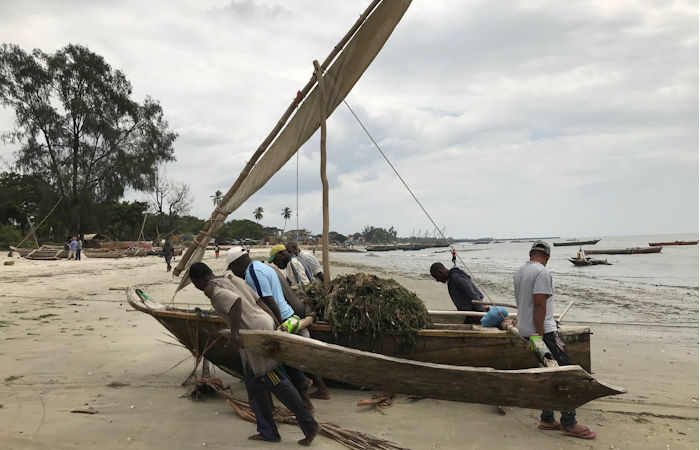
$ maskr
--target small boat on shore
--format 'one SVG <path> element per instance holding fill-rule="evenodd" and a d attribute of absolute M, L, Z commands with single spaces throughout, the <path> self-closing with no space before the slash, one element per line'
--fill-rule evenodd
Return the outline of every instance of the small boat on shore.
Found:
<path fill-rule="evenodd" d="M 613 249 L 602 249 L 598 250 L 590 249 L 586 249 L 583 251 L 587 254 L 607 254 L 611 255 L 626 254 L 636 254 L 657 253 L 661 252 L 663 247 L 633 247 L 635 248 Z"/>
<path fill-rule="evenodd" d="M 600 240 L 601 239 L 595 239 L 597 240 L 576 241 L 578 240 L 567 241 L 555 242 L 554 241 L 553 246 L 557 247 L 560 246 L 574 246 L 589 245 L 593 245 L 597 244 Z"/>
<path fill-rule="evenodd" d="M 699 241 L 695 240 L 696 241 L 681 241 L 665 242 L 661 242 L 649 243 L 649 246 L 655 247 L 660 246 L 665 246 L 686 245 L 697 245 Z"/>
<path fill-rule="evenodd" d="M 613 265 L 606 260 L 602 260 L 591 258 L 569 258 L 567 259 L 576 266 L 581 266 L 602 265 Z"/>

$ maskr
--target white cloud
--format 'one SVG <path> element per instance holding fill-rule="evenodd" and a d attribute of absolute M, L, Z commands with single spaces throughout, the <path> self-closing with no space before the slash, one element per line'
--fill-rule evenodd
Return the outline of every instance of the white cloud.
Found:
<path fill-rule="evenodd" d="M 526 1 L 520 2 L 448 1 L 414 2 L 380 54 L 347 99 L 437 222 L 452 236 L 584 235 L 683 232 L 698 230 L 698 4 L 688 1 L 590 1 Z M 210 196 L 216 189 L 227 191 L 248 159 L 311 75 L 313 59 L 322 60 L 364 9 L 366 1 L 331 2 L 242 0 L 195 2 L 74 2 L 71 9 L 53 2 L 0 3 L 0 23 L 4 41 L 52 52 L 70 42 L 85 44 L 127 75 L 139 100 L 148 94 L 161 102 L 172 128 L 181 135 L 175 145 L 178 160 L 167 169 L 172 177 L 191 184 L 196 201 L 194 214 L 207 218 L 211 210 Z M 347 233 L 360 230 L 363 225 L 395 226 L 401 235 L 430 225 L 342 104 L 329 121 L 329 177 L 331 185 L 331 229 Z M 296 208 L 296 162 L 295 157 L 232 217 L 251 218 L 254 206 L 265 207 L 264 224 L 282 226 L 281 208 Z M 318 134 L 302 148 L 300 160 L 300 225 L 318 232 L 321 228 Z M 6 110 L 0 111 L 0 131 L 11 129 L 13 117 Z M 11 161 L 13 147 L 0 145 L 0 157 Z"/>

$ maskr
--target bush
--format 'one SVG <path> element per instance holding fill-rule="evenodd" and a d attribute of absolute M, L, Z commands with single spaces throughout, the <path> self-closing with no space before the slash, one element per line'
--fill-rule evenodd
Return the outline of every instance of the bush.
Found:
<path fill-rule="evenodd" d="M 0 249 L 5 250 L 9 250 L 9 245 L 17 245 L 22 239 L 22 235 L 20 231 L 15 227 L 11 225 L 0 225 Z"/>

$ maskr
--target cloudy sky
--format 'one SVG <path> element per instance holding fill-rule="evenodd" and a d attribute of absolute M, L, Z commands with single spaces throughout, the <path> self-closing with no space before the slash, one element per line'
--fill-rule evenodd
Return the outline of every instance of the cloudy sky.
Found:
<path fill-rule="evenodd" d="M 696 1 L 607 0 L 593 1 L 415 1 L 347 100 L 440 227 L 453 237 L 591 236 L 698 232 L 698 10 Z M 170 125 L 180 136 L 175 144 L 176 162 L 167 166 L 168 176 L 191 185 L 194 196 L 193 214 L 205 219 L 212 211 L 210 196 L 218 189 L 226 191 L 297 92 L 310 79 L 313 59 L 323 60 L 370 0 L 317 1 L 303 0 L 164 1 L 95 0 L 10 2 L 0 1 L 0 41 L 53 52 L 69 43 L 84 44 L 127 75 L 140 102 L 147 94 L 161 102 Z M 343 105 L 330 117 L 328 135 L 331 229 L 345 234 L 367 226 L 395 227 L 402 236 L 430 229 L 429 222 Z M 282 208 L 297 209 L 295 157 L 271 181 L 230 217 L 252 219 L 253 208 L 264 207 L 263 225 L 283 227 Z M 303 146 L 299 156 L 299 226 L 321 232 L 321 187 L 318 133 Z M 13 112 L 0 108 L 0 132 L 12 129 Z M 15 147 L 0 144 L 0 158 L 11 164 Z M 129 199 L 146 198 L 143 194 L 131 193 Z"/>

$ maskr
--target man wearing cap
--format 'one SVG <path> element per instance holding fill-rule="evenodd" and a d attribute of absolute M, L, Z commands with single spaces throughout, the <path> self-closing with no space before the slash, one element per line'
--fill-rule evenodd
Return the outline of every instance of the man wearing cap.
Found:
<path fill-rule="evenodd" d="M 295 311 L 285 297 L 281 281 L 275 269 L 259 261 L 253 261 L 247 251 L 241 247 L 232 247 L 226 254 L 226 259 L 227 268 L 232 271 L 234 275 L 245 280 L 246 284 L 252 288 L 259 296 L 263 302 L 271 310 L 278 325 L 283 323 L 295 315 Z M 301 370 L 286 366 L 287 373 L 311 411 L 313 409 L 308 392 L 309 383 Z M 304 330 L 299 334 L 309 338 L 308 330 Z"/>
<path fill-rule="evenodd" d="M 268 262 L 273 263 L 280 269 L 285 271 L 286 277 L 293 286 L 309 284 L 313 278 L 311 271 L 295 256 L 289 252 L 284 244 L 278 244 L 271 248 Z"/>
<path fill-rule="evenodd" d="M 315 278 L 322 282 L 324 281 L 324 277 L 323 270 L 319 262 L 312 253 L 301 249 L 296 241 L 290 241 L 286 243 L 286 250 L 292 255 L 297 257 L 309 270 L 314 278 Z M 314 282 L 314 279 L 309 280 Z"/>
<path fill-rule="evenodd" d="M 259 434 L 251 436 L 248 439 L 275 442 L 280 441 L 280 436 L 276 427 L 266 392 L 272 392 L 295 416 L 306 438 L 299 441 L 300 445 L 309 445 L 320 430 L 320 427 L 292 384 L 285 368 L 277 361 L 249 351 L 241 343 L 239 329 L 256 330 L 273 330 L 275 325 L 273 320 L 258 297 L 242 279 L 232 276 L 216 277 L 206 264 L 199 262 L 192 265 L 189 270 L 189 276 L 193 284 L 209 298 L 214 309 L 226 322 L 231 331 L 228 344 L 230 348 L 238 350 L 245 369 L 245 381 L 251 407 L 255 415 Z"/>
<path fill-rule="evenodd" d="M 557 324 L 554 318 L 553 283 L 551 273 L 547 270 L 546 266 L 550 256 L 550 247 L 545 241 L 537 241 L 532 245 L 529 255 L 530 259 L 514 274 L 514 288 L 518 312 L 518 328 L 522 336 L 528 339 L 542 339 L 559 365 L 564 366 L 573 364 L 557 331 Z M 541 411 L 541 421 L 537 428 L 544 430 L 561 430 L 564 434 L 585 439 L 592 439 L 596 437 L 595 432 L 576 422 L 576 411 L 562 411 L 561 422 L 556 422 L 553 411 Z"/>

